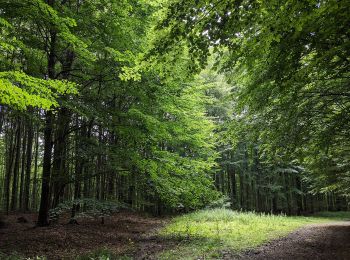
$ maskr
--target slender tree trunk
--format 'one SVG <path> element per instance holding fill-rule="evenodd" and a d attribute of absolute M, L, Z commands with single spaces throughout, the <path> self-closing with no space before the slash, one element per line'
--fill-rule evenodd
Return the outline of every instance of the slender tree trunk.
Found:
<path fill-rule="evenodd" d="M 61 197 L 63 195 L 65 186 L 68 178 L 66 170 L 66 161 L 67 153 L 66 155 L 67 145 L 67 133 L 69 129 L 70 120 L 71 114 L 68 109 L 63 107 L 59 110 L 57 118 L 57 129 L 55 137 L 55 143 L 53 157 L 52 178 L 53 194 L 53 198 L 52 207 L 55 208 L 58 204 Z"/>
<path fill-rule="evenodd" d="M 100 190 L 101 184 L 101 178 L 102 180 L 101 174 L 98 174 L 96 177 L 96 194 L 95 196 L 97 200 L 101 199 L 101 188 Z M 98 154 L 97 157 L 96 168 L 95 170 L 96 172 L 101 170 L 102 166 L 102 155 Z M 103 144 L 102 143 L 102 131 L 100 126 L 99 129 L 99 138 L 98 136 L 99 141 L 99 145 Z"/>
<path fill-rule="evenodd" d="M 35 150 L 34 169 L 33 183 L 32 192 L 32 203 L 31 207 L 32 209 L 36 209 L 37 207 L 37 183 L 38 165 L 39 147 L 39 132 L 37 129 L 35 140 Z"/>
<path fill-rule="evenodd" d="M 75 152 L 76 156 L 75 165 L 75 171 L 74 192 L 74 200 L 80 199 L 81 197 L 81 181 L 84 168 L 84 163 L 83 158 L 80 151 L 81 147 L 81 140 L 78 139 L 82 138 L 85 134 L 85 127 L 82 127 L 80 136 L 76 135 L 75 146 Z M 76 213 L 79 209 L 79 205 L 78 204 L 74 204 L 72 208 L 71 217 L 73 220 L 76 214 Z M 78 117 L 76 119 L 76 127 L 77 125 L 78 127 L 79 123 Z"/>
<path fill-rule="evenodd" d="M 237 201 L 236 188 L 236 180 L 235 167 L 232 165 L 228 164 L 227 169 L 230 185 L 230 192 L 231 204 L 231 208 L 236 208 Z M 230 162 L 234 161 L 233 160 L 233 158 L 230 152 Z"/>
<path fill-rule="evenodd" d="M 83 173 L 84 175 L 84 182 L 83 180 L 84 185 L 83 192 L 83 196 L 86 198 L 90 197 L 91 191 L 91 179 L 90 175 L 91 175 L 90 167 L 84 167 Z M 85 136 L 86 140 L 84 140 L 84 142 L 88 142 L 88 140 L 90 140 L 92 132 L 93 122 L 91 119 L 87 127 L 86 128 Z M 84 157 L 84 166 L 87 162 L 85 158 Z"/>
<path fill-rule="evenodd" d="M 66 160 L 67 162 L 67 148 L 69 125 L 70 125 L 72 113 L 67 107 L 63 107 L 59 109 L 57 117 L 57 130 L 55 134 L 55 141 L 53 159 L 52 175 L 53 185 L 53 198 L 52 207 L 56 207 L 64 193 L 64 189 L 66 185 L 68 176 L 67 173 Z M 72 50 L 66 49 L 65 60 L 62 69 L 62 79 L 68 80 L 70 75 L 69 71 L 71 70 L 75 56 Z"/>
<path fill-rule="evenodd" d="M 52 150 L 52 137 L 53 119 L 53 115 L 51 111 L 46 111 L 46 118 L 44 134 L 44 150 L 43 163 L 42 180 L 41 195 L 39 212 L 37 226 L 46 226 L 49 224 L 48 219 L 48 214 L 50 198 L 49 199 L 50 191 L 51 164 Z"/>
<path fill-rule="evenodd" d="M 290 196 L 289 187 L 288 188 L 289 183 L 288 178 L 290 176 L 286 176 L 285 172 L 283 175 L 284 189 L 286 198 L 287 206 L 287 214 L 290 215 L 291 213 L 291 200 Z"/>
<path fill-rule="evenodd" d="M 295 178 L 296 186 L 296 187 L 300 193 L 299 192 L 296 196 L 297 206 L 297 214 L 299 215 L 304 211 L 303 206 L 303 201 L 302 186 L 301 181 L 299 176 L 295 176 L 297 177 L 293 177 Z"/>
<path fill-rule="evenodd" d="M 18 179 L 20 162 L 20 158 L 21 154 L 20 155 L 21 137 L 21 122 L 19 118 L 18 117 L 17 124 L 16 135 L 15 140 L 16 138 L 15 145 L 15 156 L 13 174 L 12 190 L 11 201 L 11 210 L 16 210 L 17 206 L 18 190 Z"/>
<path fill-rule="evenodd" d="M 3 129 L 3 127 L 5 119 L 5 115 L 6 111 L 5 107 L 0 105 L 0 134 L 2 133 Z"/>
<path fill-rule="evenodd" d="M 7 155 L 6 164 L 5 185 L 4 189 L 5 195 L 5 204 L 7 216 L 9 214 L 10 206 L 10 188 L 12 171 L 14 159 L 15 147 L 15 143 L 14 139 L 13 130 L 14 124 L 9 124 L 9 129 L 7 135 L 9 135 L 9 137 L 6 142 L 8 154 Z"/>
<path fill-rule="evenodd" d="M 50 188 L 51 168 L 52 148 L 53 144 L 52 142 L 53 128 L 53 124 L 54 116 L 51 110 L 46 112 L 44 135 L 44 150 L 43 163 L 42 180 L 42 184 L 40 204 L 37 226 L 45 226 L 49 224 L 48 219 L 48 215 L 50 200 Z M 57 33 L 52 25 L 50 31 L 50 41 L 49 46 L 47 72 L 48 70 L 48 79 L 55 79 L 56 52 Z M 47 0 L 48 5 L 54 6 L 56 0 Z"/>
<path fill-rule="evenodd" d="M 22 155 L 21 160 L 22 158 L 21 166 L 20 183 L 20 187 L 19 204 L 20 208 L 23 212 L 24 204 L 23 206 L 24 182 L 25 168 L 26 159 L 26 155 L 27 137 L 26 131 L 27 131 L 26 127 L 23 127 L 22 133 L 23 131 L 22 148 Z M 22 125 L 25 126 L 25 124 Z"/>
<path fill-rule="evenodd" d="M 33 127 L 32 123 L 29 119 L 28 121 L 27 130 L 27 138 L 26 157 L 26 173 L 25 177 L 24 194 L 24 199 L 23 210 L 28 212 L 29 208 L 29 204 L 30 186 L 31 172 L 32 156 L 33 136 Z"/>
<path fill-rule="evenodd" d="M 248 163 L 249 157 L 247 148 L 247 144 L 245 144 L 244 149 L 243 170 L 244 169 L 245 182 L 243 182 L 243 184 L 245 187 L 244 192 L 245 190 L 245 209 L 250 210 L 250 202 L 251 204 L 250 197 L 250 182 L 249 161 Z"/>

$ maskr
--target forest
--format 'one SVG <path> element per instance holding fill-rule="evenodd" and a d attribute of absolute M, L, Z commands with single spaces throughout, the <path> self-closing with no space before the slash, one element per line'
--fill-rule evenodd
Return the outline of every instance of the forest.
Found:
<path fill-rule="evenodd" d="M 208 235 L 195 233 L 206 228 L 195 225 L 220 216 L 228 221 L 239 217 L 253 225 L 254 221 L 277 223 L 289 220 L 283 235 L 309 222 L 330 220 L 350 218 L 350 153 L 350 26 L 350 2 L 345 0 L 187 0 L 0 0 L 0 258 L 4 259 L 16 251 L 23 257 L 46 257 L 50 259 L 77 259 L 77 254 L 84 254 L 102 247 L 107 243 L 68 255 L 52 255 L 25 242 L 32 238 L 24 234 L 25 240 L 18 242 L 20 234 L 32 226 L 31 234 L 39 234 L 44 247 L 55 235 L 52 230 L 78 233 L 91 229 L 108 232 L 104 225 L 123 226 L 120 218 L 132 218 L 136 228 L 150 226 L 165 227 L 155 238 L 156 244 L 166 236 L 179 238 L 181 232 L 185 232 L 183 241 Z M 247 249 L 249 245 L 232 244 L 232 237 L 218 256 L 202 248 L 203 259 L 236 259 L 236 255 L 223 256 L 223 250 Z M 186 255 L 160 255 L 148 248 L 155 259 L 193 259 Z M 105 254 L 103 258 L 91 257 L 86 259 L 120 259 Z M 131 259 L 150 259 L 142 255 L 131 255 Z M 162 249 L 174 248 L 174 242 L 168 242 Z M 257 246 L 268 240 L 264 238 L 251 244 Z M 193 255 L 194 247 L 183 250 Z M 255 259 L 246 255 L 241 259 Z"/>

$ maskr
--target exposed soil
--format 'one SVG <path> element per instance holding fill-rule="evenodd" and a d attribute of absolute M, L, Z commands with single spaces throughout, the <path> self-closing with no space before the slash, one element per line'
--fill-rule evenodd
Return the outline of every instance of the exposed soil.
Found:
<path fill-rule="evenodd" d="M 331 260 L 350 260 L 350 221 L 345 222 L 337 222 L 324 224 L 310 225 L 300 229 L 282 238 L 268 243 L 256 249 L 245 252 L 238 257 L 226 255 L 224 259 L 249 259 L 253 260 L 278 259 L 294 259 Z"/>
<path fill-rule="evenodd" d="M 0 228 L 0 252 L 7 254 L 11 254 L 15 252 L 26 257 L 41 256 L 46 256 L 49 260 L 54 259 L 73 259 L 78 255 L 86 254 L 102 248 L 106 248 L 116 254 L 136 254 L 137 258 L 146 258 L 149 253 L 153 254 L 162 250 L 167 245 L 167 241 L 159 241 L 157 237 L 150 235 L 156 229 L 161 227 L 167 222 L 166 218 L 158 218 L 148 217 L 134 213 L 123 212 L 111 217 L 105 218 L 105 224 L 101 224 L 100 220 L 87 219 L 79 221 L 79 225 L 72 224 L 68 224 L 68 219 L 61 219 L 59 224 L 55 224 L 48 227 L 34 227 L 36 216 L 35 214 L 13 214 L 5 218 L 6 227 Z M 18 223 L 18 218 L 23 216 L 28 222 L 26 223 Z"/>

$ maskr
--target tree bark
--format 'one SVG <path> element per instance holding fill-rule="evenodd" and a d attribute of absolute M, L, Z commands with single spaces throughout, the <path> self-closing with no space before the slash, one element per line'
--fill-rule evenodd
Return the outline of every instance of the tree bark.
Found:
<path fill-rule="evenodd" d="M 6 141 L 7 148 L 6 169 L 4 189 L 5 193 L 5 204 L 7 216 L 9 214 L 10 206 L 10 193 L 11 175 L 13 166 L 15 147 L 15 143 L 14 139 L 13 130 L 14 125 L 13 123 L 9 125 L 9 134 L 8 132 L 9 137 Z"/>
<path fill-rule="evenodd" d="M 52 111 L 47 111 L 45 120 L 44 141 L 44 153 L 43 162 L 42 185 L 41 196 L 39 212 L 37 224 L 39 226 L 44 226 L 48 225 L 48 214 L 50 199 L 50 188 L 51 166 L 52 149 L 53 119 L 54 117 Z M 48 79 L 55 79 L 56 50 L 56 38 L 57 34 L 55 29 L 50 28 L 50 47 L 48 55 Z M 48 0 L 48 5 L 53 6 L 56 0 Z"/>
<path fill-rule="evenodd" d="M 29 209 L 29 205 L 30 187 L 31 173 L 32 157 L 33 137 L 34 137 L 33 132 L 33 126 L 31 121 L 29 118 L 27 128 L 27 138 L 26 157 L 26 168 L 25 172 L 26 172 L 25 176 L 24 195 L 23 209 L 25 212 L 30 210 Z"/>
<path fill-rule="evenodd" d="M 58 204 L 64 192 L 65 184 L 67 182 L 66 161 L 67 153 L 66 155 L 67 145 L 67 132 L 69 127 L 71 114 L 68 109 L 63 107 L 59 110 L 57 118 L 57 129 L 55 137 L 55 141 L 53 159 L 52 175 L 53 195 L 52 207 L 55 208 Z"/>
<path fill-rule="evenodd" d="M 31 207 L 32 209 L 36 209 L 37 207 L 37 181 L 38 165 L 39 147 L 39 133 L 37 130 L 35 140 L 35 151 L 34 168 L 33 184 L 32 193 L 32 203 Z"/>
<path fill-rule="evenodd" d="M 49 225 L 48 218 L 50 187 L 51 162 L 52 148 L 52 137 L 53 119 L 53 115 L 51 111 L 46 111 L 46 118 L 44 134 L 44 150 L 43 163 L 42 180 L 41 195 L 39 212 L 37 224 L 39 226 L 45 226 Z"/>
<path fill-rule="evenodd" d="M 20 156 L 21 136 L 21 122 L 19 118 L 17 120 L 17 126 L 15 140 L 15 155 L 13 173 L 12 191 L 11 196 L 11 211 L 16 210 L 17 206 L 18 188 L 18 178 L 19 172 Z"/>
<path fill-rule="evenodd" d="M 26 132 L 27 130 L 25 124 L 23 124 L 23 128 L 22 133 L 23 131 L 22 146 L 22 150 L 21 165 L 20 184 L 19 204 L 21 210 L 23 211 L 23 203 L 24 185 L 24 177 L 25 171 L 26 155 L 27 137 Z"/>

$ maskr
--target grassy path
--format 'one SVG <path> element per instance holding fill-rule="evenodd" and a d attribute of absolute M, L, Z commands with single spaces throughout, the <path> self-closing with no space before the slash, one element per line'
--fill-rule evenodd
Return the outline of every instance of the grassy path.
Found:
<path fill-rule="evenodd" d="M 247 251 L 262 245 L 272 240 L 280 238 L 304 226 L 311 224 L 321 224 L 337 220 L 350 219 L 350 212 L 325 213 L 310 217 L 291 217 L 238 212 L 222 209 L 201 211 L 186 215 L 176 218 L 159 233 L 164 239 L 178 241 L 175 246 L 162 252 L 154 257 L 157 259 L 223 259 L 227 255 L 239 255 L 239 252 Z"/>

